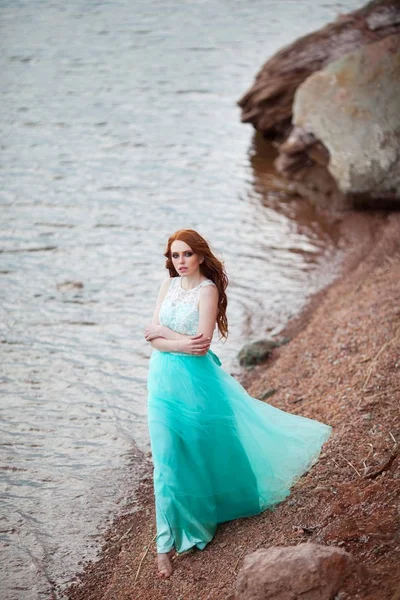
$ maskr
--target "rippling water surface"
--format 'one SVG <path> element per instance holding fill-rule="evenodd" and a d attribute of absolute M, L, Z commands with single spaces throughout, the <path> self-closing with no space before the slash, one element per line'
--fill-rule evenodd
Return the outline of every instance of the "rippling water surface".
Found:
<path fill-rule="evenodd" d="M 67 582 L 78 566 L 78 561 L 94 555 L 106 518 L 115 513 L 117 501 L 133 487 L 136 449 L 149 450 L 146 423 L 146 378 L 149 349 L 141 333 L 151 318 L 160 281 L 165 277 L 163 252 L 167 236 L 180 227 L 198 228 L 224 260 L 230 277 L 229 300 L 230 337 L 227 344 L 213 347 L 230 371 L 237 369 L 234 358 L 243 342 L 280 329 L 288 317 L 301 309 L 308 294 L 330 280 L 340 259 L 335 225 L 318 216 L 306 202 L 284 202 L 274 187 L 268 188 L 268 166 L 253 157 L 252 129 L 241 124 L 236 101 L 250 85 L 261 63 L 281 46 L 333 19 L 337 14 L 361 6 L 361 2 L 268 1 L 120 1 L 3 0 L 0 10 L 1 22 L 1 256 L 2 376 L 1 489 L 3 500 L 1 527 L 3 567 L 0 585 L 6 599 L 49 599 L 55 582 Z"/>

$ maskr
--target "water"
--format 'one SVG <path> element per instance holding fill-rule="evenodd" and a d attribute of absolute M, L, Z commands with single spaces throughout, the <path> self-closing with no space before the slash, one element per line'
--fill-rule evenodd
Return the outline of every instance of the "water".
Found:
<path fill-rule="evenodd" d="M 165 276 L 163 252 L 168 235 L 180 227 L 198 228 L 225 262 L 230 279 L 228 312 L 231 334 L 228 343 L 212 346 L 230 372 L 237 372 L 236 354 L 245 341 L 279 331 L 290 316 L 300 310 L 308 295 L 332 279 L 341 256 L 334 222 L 317 215 L 306 202 L 289 202 L 274 188 L 269 159 L 254 160 L 251 127 L 242 125 L 236 103 L 265 59 L 283 45 L 363 3 L 302 0 L 296 2 L 197 0 L 190 2 L 105 1 L 3 0 L 1 7 L 1 212 L 1 290 L 2 410 L 0 458 L 2 499 L 1 535 L 3 566 L 0 585 L 7 600 L 49 599 L 55 582 L 66 583 L 78 567 L 78 561 L 94 555 L 106 521 L 117 511 L 117 502 L 134 488 L 137 450 L 149 450 L 146 422 L 146 378 L 149 347 L 143 339 L 143 328 L 151 318 L 159 283 Z"/>

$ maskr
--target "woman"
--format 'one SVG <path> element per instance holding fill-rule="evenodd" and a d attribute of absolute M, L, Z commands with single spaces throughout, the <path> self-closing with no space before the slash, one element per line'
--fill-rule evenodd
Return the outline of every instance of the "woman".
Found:
<path fill-rule="evenodd" d="M 221 368 L 221 362 L 209 348 L 216 324 L 223 339 L 228 333 L 226 310 L 227 304 L 226 289 L 228 281 L 223 265 L 213 254 L 206 240 L 193 230 L 183 228 L 169 238 L 166 251 L 166 267 L 170 275 L 161 285 L 152 322 L 145 330 L 145 338 L 154 349 L 150 361 L 148 380 L 148 421 L 154 467 L 154 487 L 156 506 L 158 569 L 161 577 L 168 578 L 172 572 L 172 558 L 176 552 L 183 552 L 194 546 L 202 550 L 213 537 L 218 523 L 257 514 L 285 499 L 297 479 L 317 460 L 322 444 L 329 438 L 332 428 L 317 421 L 282 411 L 250 396 L 238 382 Z"/>

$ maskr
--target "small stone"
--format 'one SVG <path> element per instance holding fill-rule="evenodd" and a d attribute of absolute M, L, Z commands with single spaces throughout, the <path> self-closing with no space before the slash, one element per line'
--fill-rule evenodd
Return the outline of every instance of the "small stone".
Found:
<path fill-rule="evenodd" d="M 57 290 L 64 292 L 74 290 L 81 289 L 85 286 L 82 282 L 78 281 L 75 281 L 67 280 L 65 281 L 56 285 Z"/>
<path fill-rule="evenodd" d="M 278 391 L 274 388 L 268 388 L 267 390 L 262 393 L 259 397 L 260 400 L 265 400 L 270 397 Z"/>
<path fill-rule="evenodd" d="M 241 349 L 238 356 L 240 365 L 247 367 L 253 366 L 260 363 L 266 359 L 271 353 L 273 348 L 277 347 L 279 345 L 276 341 L 268 339 L 262 339 L 246 345 Z"/>

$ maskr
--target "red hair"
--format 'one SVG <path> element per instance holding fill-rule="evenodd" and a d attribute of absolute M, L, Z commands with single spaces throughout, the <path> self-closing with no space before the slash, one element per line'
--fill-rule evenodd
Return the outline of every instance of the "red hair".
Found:
<path fill-rule="evenodd" d="M 195 231 L 190 229 L 182 229 L 177 231 L 169 237 L 166 250 L 164 254 L 167 260 L 165 266 L 171 277 L 175 277 L 179 276 L 173 265 L 171 257 L 171 246 L 173 242 L 178 240 L 186 243 L 191 248 L 194 253 L 203 257 L 203 262 L 199 265 L 200 271 L 203 275 L 214 282 L 218 290 L 218 302 L 217 323 L 218 329 L 222 337 L 226 339 L 228 334 L 228 323 L 226 314 L 227 302 L 226 290 L 228 283 L 228 278 L 223 263 L 215 257 L 211 250 L 207 241 L 199 234 Z"/>

